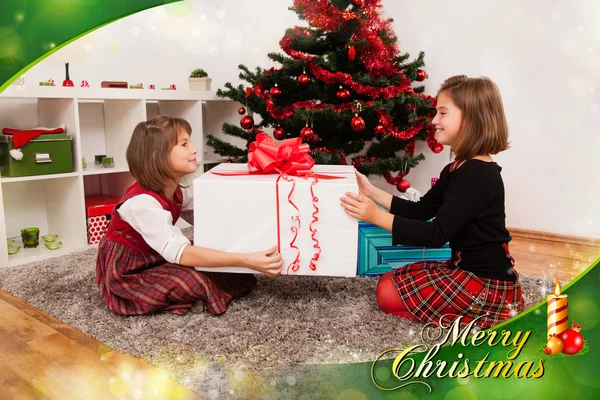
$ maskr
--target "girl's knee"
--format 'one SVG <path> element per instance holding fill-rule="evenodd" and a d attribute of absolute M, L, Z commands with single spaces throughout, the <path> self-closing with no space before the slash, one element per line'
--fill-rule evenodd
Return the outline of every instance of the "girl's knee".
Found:
<path fill-rule="evenodd" d="M 392 280 L 394 271 L 389 271 L 385 273 L 380 277 L 379 282 L 380 283 L 383 281 L 390 281 Z"/>
<path fill-rule="evenodd" d="M 399 294 L 396 286 L 391 279 L 385 280 L 381 279 L 378 285 L 376 292 L 378 304 L 381 310 L 387 313 L 390 313 L 398 311 L 404 308 Z"/>

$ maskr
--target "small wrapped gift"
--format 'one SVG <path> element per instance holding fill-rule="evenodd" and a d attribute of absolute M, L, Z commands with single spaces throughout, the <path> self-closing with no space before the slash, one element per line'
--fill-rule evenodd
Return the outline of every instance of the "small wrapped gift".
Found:
<path fill-rule="evenodd" d="M 256 142 L 251 143 L 248 164 L 222 163 L 194 180 L 194 245 L 231 252 L 252 252 L 266 250 L 276 244 L 284 260 L 282 275 L 357 276 L 358 221 L 346 214 L 340 203 L 340 198 L 347 192 L 358 193 L 358 188 L 353 166 L 314 165 L 314 161 L 308 154 L 308 145 L 302 144 L 300 139 L 286 139 L 279 146 L 268 135 L 258 134 Z M 221 268 L 195 268 L 199 270 L 227 272 L 255 272 L 244 268 L 225 267 Z"/>

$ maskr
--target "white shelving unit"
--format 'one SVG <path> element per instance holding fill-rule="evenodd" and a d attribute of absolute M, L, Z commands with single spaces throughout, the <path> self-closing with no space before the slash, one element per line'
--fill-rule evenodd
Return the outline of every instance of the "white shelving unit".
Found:
<path fill-rule="evenodd" d="M 206 144 L 207 133 L 224 138 L 220 128 L 225 121 L 237 124 L 240 117 L 237 113 L 238 103 L 217 97 L 215 92 L 176 90 L 178 91 L 138 89 L 34 87 L 24 91 L 12 86 L 0 94 L 0 128 L 30 129 L 39 126 L 51 127 L 66 124 L 67 132 L 72 136 L 74 171 L 70 173 L 12 178 L 0 178 L 0 267 L 43 260 L 88 248 L 84 199 L 86 195 L 101 194 L 120 196 L 133 181 L 128 169 L 125 152 L 135 125 L 156 115 L 169 115 L 186 119 L 192 126 L 192 142 L 198 150 L 198 172 L 187 178 L 188 182 L 204 171 L 204 165 L 225 161 L 214 154 Z M 7 239 L 20 236 L 20 229 L 33 226 L 40 228 L 40 236 L 49 233 L 57 233 L 63 244 L 59 250 L 47 250 L 42 242 L 36 249 L 21 248 L 17 254 L 8 256 Z M 98 167 L 93 164 L 95 154 L 104 154 L 115 158 L 115 168 Z M 86 158 L 87 168 L 82 167 L 82 156 Z"/>

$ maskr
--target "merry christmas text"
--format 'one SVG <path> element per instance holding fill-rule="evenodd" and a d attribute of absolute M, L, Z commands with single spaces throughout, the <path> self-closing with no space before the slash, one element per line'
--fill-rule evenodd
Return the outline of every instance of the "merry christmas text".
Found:
<path fill-rule="evenodd" d="M 507 378 L 511 376 L 518 378 L 540 378 L 544 373 L 544 360 L 532 361 L 516 361 L 531 335 L 531 331 L 513 333 L 506 330 L 500 332 L 494 331 L 483 331 L 474 329 L 478 318 L 461 327 L 462 316 L 445 315 L 440 318 L 439 326 L 432 324 L 427 324 L 421 332 L 421 337 L 424 343 L 436 343 L 432 345 L 422 344 L 413 345 L 405 349 L 393 349 L 387 350 L 378 356 L 373 363 L 371 370 L 371 377 L 376 386 L 384 390 L 395 390 L 411 384 L 422 384 L 428 387 L 431 393 L 431 386 L 425 382 L 417 379 L 434 377 L 441 378 L 465 378 L 470 375 L 476 378 Z M 470 346 L 477 347 L 487 343 L 489 347 L 501 346 L 510 348 L 506 355 L 507 359 L 503 361 L 495 361 L 489 360 L 489 351 L 481 360 L 474 361 L 467 358 L 461 351 L 457 355 L 457 360 L 451 361 L 435 360 L 442 346 L 446 344 L 453 346 L 459 344 L 466 348 Z M 404 383 L 397 387 L 389 388 L 380 386 L 374 374 L 376 364 L 386 353 L 401 351 L 394 360 L 391 367 L 394 377 Z M 411 356 L 424 353 L 423 359 L 419 362 L 415 361 Z M 469 338 L 469 332 L 474 334 Z"/>

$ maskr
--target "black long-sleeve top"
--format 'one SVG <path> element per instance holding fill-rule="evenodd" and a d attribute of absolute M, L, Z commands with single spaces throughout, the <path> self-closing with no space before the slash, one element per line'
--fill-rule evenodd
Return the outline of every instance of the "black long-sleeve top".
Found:
<path fill-rule="evenodd" d="M 511 238 L 505 226 L 505 195 L 500 166 L 494 162 L 487 162 L 471 158 L 454 171 L 450 163 L 443 170 L 438 181 L 418 202 L 412 202 L 393 196 L 390 212 L 395 215 L 393 224 L 392 235 L 393 244 L 433 247 L 440 247 L 449 242 L 452 252 L 452 260 L 455 266 L 485 278 L 514 281 L 516 277 L 512 268 L 512 262 L 502 244 L 508 244 Z"/>

